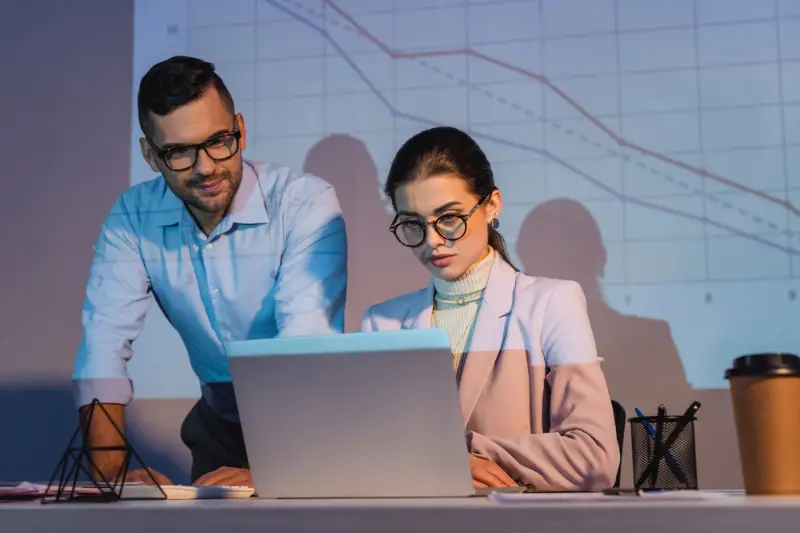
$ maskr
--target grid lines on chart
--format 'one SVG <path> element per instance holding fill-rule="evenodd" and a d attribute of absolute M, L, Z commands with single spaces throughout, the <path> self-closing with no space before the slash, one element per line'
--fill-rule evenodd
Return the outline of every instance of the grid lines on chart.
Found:
<path fill-rule="evenodd" d="M 746 31 L 750 36 L 767 35 L 770 25 L 794 25 L 795 12 L 782 20 L 762 16 L 743 21 L 698 20 L 695 25 L 674 24 L 667 29 L 637 29 L 562 31 L 526 39 L 511 32 L 506 43 L 486 29 L 470 27 L 470 46 L 529 70 L 538 69 L 613 131 L 626 132 L 638 144 L 658 149 L 660 154 L 681 154 L 681 161 L 711 169 L 777 200 L 772 205 L 642 154 L 638 156 L 619 144 L 549 95 L 540 83 L 517 79 L 470 56 L 394 60 L 383 53 L 325 2 L 259 1 L 258 34 L 294 35 L 282 50 L 260 36 L 252 58 L 220 61 L 220 70 L 241 60 L 261 75 L 260 87 L 282 87 L 283 94 L 252 95 L 257 129 L 265 147 L 296 143 L 298 152 L 330 130 L 362 133 L 380 167 L 385 168 L 397 142 L 430 123 L 450 123 L 478 130 L 499 175 L 518 172 L 500 187 L 514 187 L 520 213 L 548 198 L 567 195 L 590 204 L 608 242 L 641 245 L 664 250 L 666 239 L 676 238 L 673 256 L 694 259 L 698 232 L 708 234 L 710 248 L 728 263 L 732 248 L 754 245 L 759 263 L 778 262 L 787 267 L 785 273 L 755 269 L 743 275 L 791 276 L 790 262 L 800 243 L 785 232 L 795 230 L 797 222 L 779 208 L 797 201 L 798 184 L 788 181 L 797 162 L 797 131 L 776 135 L 775 123 L 789 123 L 794 103 L 783 101 L 780 93 L 793 94 L 785 85 L 799 80 L 795 42 L 780 59 L 763 50 L 727 59 L 722 51 L 706 47 L 707 63 L 700 65 L 693 47 L 694 64 L 667 64 L 656 62 L 656 69 L 629 63 L 622 73 L 596 60 L 584 73 L 575 64 L 552 73 L 523 53 L 526 49 L 541 64 L 541 43 L 565 57 L 581 42 L 634 39 L 647 44 L 654 34 Z M 372 10 L 349 9 L 353 18 L 393 49 L 408 51 L 398 19 L 424 25 L 414 16 L 437 20 L 434 9 L 408 9 L 408 3 L 377 2 Z M 739 99 L 717 103 L 713 95 L 738 80 L 763 79 L 774 71 L 776 91 L 754 95 L 742 90 Z M 472 7 L 487 13 L 509 6 L 539 12 L 549 2 L 455 3 L 437 10 L 466 19 Z M 691 77 L 696 96 L 673 106 L 664 85 L 683 88 Z M 729 139 L 730 122 L 760 125 L 767 134 Z M 421 42 L 425 50 L 466 44 L 445 34 L 442 42 Z M 324 79 L 326 93 L 315 93 L 309 71 Z M 732 275 L 706 263 L 709 278 L 726 278 Z M 686 125 L 701 120 L 711 131 L 702 135 Z M 757 161 L 758 177 L 745 165 L 725 162 Z M 374 86 L 368 87 L 347 61 L 356 65 Z M 705 84 L 712 95 L 705 101 L 697 86 Z M 624 212 L 631 220 L 621 229 L 618 213 Z M 328 60 L 328 68 L 310 68 L 314 61 Z M 646 264 L 629 269 L 636 283 L 636 271 L 649 269 Z M 690 214 L 676 223 L 674 210 Z M 623 195 L 614 195 L 598 186 L 598 182 Z M 366 119 L 353 121 L 356 110 Z M 265 46 L 271 51 L 266 58 L 260 53 Z M 604 58 L 602 44 L 596 57 Z M 383 96 L 371 97 L 375 88 Z M 493 103 L 484 93 L 496 95 Z M 283 23 L 283 33 L 273 25 Z M 319 116 L 324 106 L 324 126 Z M 202 26 L 191 31 L 206 32 Z"/>

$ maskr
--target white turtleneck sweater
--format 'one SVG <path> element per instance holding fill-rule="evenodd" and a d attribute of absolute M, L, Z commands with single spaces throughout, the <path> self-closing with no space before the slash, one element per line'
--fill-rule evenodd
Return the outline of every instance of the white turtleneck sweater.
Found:
<path fill-rule="evenodd" d="M 463 275 L 455 280 L 451 281 L 434 278 L 435 295 L 431 326 L 445 329 L 449 336 L 454 357 L 454 370 L 459 376 L 464 355 L 470 342 L 476 316 L 482 301 L 483 291 L 486 286 L 490 272 L 495 260 L 495 251 L 490 248 L 489 254 L 484 258 L 470 267 Z"/>

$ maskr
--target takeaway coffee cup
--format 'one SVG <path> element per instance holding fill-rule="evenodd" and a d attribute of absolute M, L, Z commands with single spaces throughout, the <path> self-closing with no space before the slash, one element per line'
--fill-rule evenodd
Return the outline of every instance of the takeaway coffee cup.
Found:
<path fill-rule="evenodd" d="M 746 491 L 747 495 L 800 495 L 800 356 L 782 353 L 766 353 L 741 356 L 735 359 L 732 367 L 724 373 L 730 384 L 740 456 Z"/>

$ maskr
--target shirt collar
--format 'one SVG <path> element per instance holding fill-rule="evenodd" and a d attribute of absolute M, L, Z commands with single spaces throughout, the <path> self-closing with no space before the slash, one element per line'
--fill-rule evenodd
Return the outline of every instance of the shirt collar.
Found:
<path fill-rule="evenodd" d="M 261 191 L 257 174 L 252 164 L 245 160 L 243 164 L 243 172 L 242 181 L 232 202 L 227 218 L 231 223 L 244 224 L 261 224 L 269 221 L 263 195 Z M 164 182 L 165 191 L 158 209 L 153 215 L 155 224 L 159 226 L 178 225 L 185 210 L 188 215 L 188 211 L 181 200 L 171 190 L 168 185 Z"/>
<path fill-rule="evenodd" d="M 163 183 L 164 192 L 158 207 L 152 215 L 152 219 L 157 226 L 166 226 L 177 225 L 180 221 L 185 208 L 182 202 L 172 191 L 167 184 L 164 176 L 159 176 Z"/>
<path fill-rule="evenodd" d="M 241 224 L 259 224 L 268 223 L 269 220 L 264 199 L 256 172 L 252 164 L 247 161 L 243 161 L 243 177 L 239 188 L 233 200 L 231 207 L 227 216 L 232 223 Z"/>

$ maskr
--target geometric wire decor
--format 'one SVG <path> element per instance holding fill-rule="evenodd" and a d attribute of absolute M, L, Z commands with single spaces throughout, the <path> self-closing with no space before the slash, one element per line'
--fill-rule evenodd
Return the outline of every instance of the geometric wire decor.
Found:
<path fill-rule="evenodd" d="M 145 465 L 103 405 L 95 398 L 88 407 L 85 416 L 79 417 L 78 427 L 72 436 L 48 484 L 42 503 L 91 502 L 109 502 L 118 501 L 122 498 L 127 474 L 133 459 L 146 472 L 163 497 L 156 498 L 150 497 L 146 499 L 167 499 L 166 494 L 149 469 Z M 88 446 L 84 437 L 84 426 L 87 435 L 96 416 L 105 416 L 116 431 L 122 444 L 117 446 Z M 107 479 L 103 476 L 93 476 L 91 472 L 101 472 L 93 460 L 93 452 L 112 451 L 123 452 L 123 462 L 113 479 Z M 90 482 L 79 481 L 79 477 L 89 478 Z"/>

